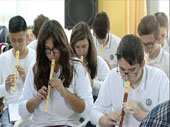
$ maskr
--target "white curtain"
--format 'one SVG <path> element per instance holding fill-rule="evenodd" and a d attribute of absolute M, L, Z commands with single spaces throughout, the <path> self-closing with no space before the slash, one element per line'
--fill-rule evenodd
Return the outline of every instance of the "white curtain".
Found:
<path fill-rule="evenodd" d="M 17 2 L 16 0 L 0 0 L 0 6 L 1 4 L 0 11 L 0 25 L 4 25 L 7 26 L 8 25 L 8 21 L 12 16 L 17 14 L 17 7 L 18 9 L 17 5 L 18 7 Z"/>
<path fill-rule="evenodd" d="M 0 6 L 1 4 L 0 11 L 0 25 L 5 25 L 8 29 L 8 23 L 10 18 L 16 15 L 20 15 L 24 17 L 27 23 L 27 25 L 33 25 L 33 22 L 36 17 L 41 14 L 42 14 L 46 16 L 50 18 L 48 19 L 54 19 L 58 21 L 63 27 L 64 29 L 64 0 L 0 0 Z M 71 31 L 65 29 L 65 31 L 68 37 L 68 40 L 70 37 Z"/>
<path fill-rule="evenodd" d="M 166 14 L 169 18 L 169 0 L 147 0 L 147 14 L 154 14 L 156 12 L 162 12 L 166 13 Z"/>
<path fill-rule="evenodd" d="M 12 16 L 19 15 L 23 16 L 27 22 L 28 25 L 32 25 L 33 24 L 33 20 L 40 14 L 44 14 L 44 15 L 49 17 L 51 19 L 55 19 L 59 21 L 63 26 L 64 24 L 64 0 L 0 0 L 0 6 L 1 4 L 0 11 L 0 24 L 5 25 L 7 25 L 9 20 Z"/>

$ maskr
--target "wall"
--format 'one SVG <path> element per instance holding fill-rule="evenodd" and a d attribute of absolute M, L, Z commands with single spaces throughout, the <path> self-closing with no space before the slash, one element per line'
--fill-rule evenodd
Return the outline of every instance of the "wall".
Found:
<path fill-rule="evenodd" d="M 111 34 L 112 33 L 120 37 L 122 37 L 126 34 L 125 29 L 125 1 L 123 0 L 98 0 L 98 11 L 103 11 L 107 12 L 108 15 L 110 19 L 111 30 Z"/>
<path fill-rule="evenodd" d="M 126 3 L 128 0 L 102 0 L 98 0 L 98 11 L 103 11 L 107 12 L 108 15 L 110 19 L 111 27 L 111 32 L 116 35 L 120 37 L 123 37 L 126 33 L 127 30 L 125 22 L 127 17 L 126 13 Z M 158 11 L 161 11 L 166 13 L 169 19 L 169 0 L 146 0 L 147 8 L 147 14 L 153 14 Z M 138 0 L 129 0 L 129 1 L 133 2 Z M 130 18 L 129 22 L 133 24 L 133 20 L 132 22 Z M 129 8 L 131 5 L 130 3 Z M 139 7 L 141 7 L 140 4 Z M 142 15 L 141 19 L 143 17 Z M 142 0 L 141 1 L 139 0 L 141 2 Z"/>
<path fill-rule="evenodd" d="M 160 1 L 156 0 L 147 0 L 147 14 L 154 14 L 154 13 L 159 11 L 159 7 Z"/>

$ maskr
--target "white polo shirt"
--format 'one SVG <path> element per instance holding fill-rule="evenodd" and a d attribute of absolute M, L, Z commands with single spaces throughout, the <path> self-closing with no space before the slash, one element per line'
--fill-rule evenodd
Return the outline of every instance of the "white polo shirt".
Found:
<path fill-rule="evenodd" d="M 107 64 L 102 57 L 98 56 L 97 57 L 97 74 L 93 81 L 93 95 L 98 96 L 98 93 L 101 87 L 104 83 L 105 78 L 106 78 L 110 71 L 110 70 Z"/>
<path fill-rule="evenodd" d="M 170 47 L 169 46 L 168 39 L 165 39 L 164 42 L 164 44 L 162 48 L 169 53 L 169 49 Z"/>
<path fill-rule="evenodd" d="M 0 55 L 0 87 L 0 97 L 4 97 L 4 102 L 5 106 L 6 106 L 11 103 L 17 103 L 22 93 L 23 89 L 24 83 L 18 72 L 17 73 L 16 87 L 16 91 L 14 93 L 8 92 L 6 91 L 5 84 L 6 79 L 9 75 L 14 74 L 14 73 L 16 58 L 13 54 L 12 51 L 12 49 L 9 50 Z M 23 59 L 19 59 L 18 64 L 19 65 L 25 70 L 25 74 L 27 74 L 27 71 L 32 63 L 34 63 L 36 58 L 36 54 L 34 50 L 28 48 L 28 52 L 27 56 Z"/>
<path fill-rule="evenodd" d="M 134 89 L 131 86 L 130 88 L 128 96 L 128 102 L 134 102 L 138 104 L 141 109 L 148 112 L 152 110 L 155 106 L 169 99 L 169 80 L 164 72 L 156 68 L 145 66 L 144 69 L 143 76 L 138 88 Z M 98 125 L 100 117 L 105 115 L 107 113 L 113 109 L 114 111 L 120 113 L 121 115 L 121 112 L 123 101 L 125 86 L 125 82 L 117 72 L 117 68 L 111 70 L 108 76 L 105 80 L 105 84 L 101 87 L 99 93 L 98 98 L 95 103 L 90 114 L 91 122 L 97 125 Z M 135 119 L 133 115 L 129 114 L 126 114 L 124 118 L 124 127 L 138 127 L 140 123 L 140 122 Z"/>
<path fill-rule="evenodd" d="M 38 41 L 36 40 L 34 40 L 28 44 L 27 47 L 31 48 L 32 49 L 36 50 Z"/>
<path fill-rule="evenodd" d="M 121 39 L 120 38 L 116 36 L 111 33 L 109 33 L 109 40 L 107 44 L 107 46 L 106 44 L 103 48 L 103 55 L 102 57 L 108 61 L 110 64 L 112 69 L 113 68 L 117 66 L 117 59 L 115 53 L 116 55 L 117 49 Z M 95 45 L 96 46 L 97 54 L 100 55 L 100 45 L 95 36 L 93 36 Z"/>
<path fill-rule="evenodd" d="M 162 70 L 166 73 L 170 80 L 169 74 L 169 70 L 170 72 L 169 67 L 169 53 L 163 49 L 161 48 L 160 47 L 160 51 L 158 55 L 155 59 L 148 59 L 147 65 L 151 66 L 156 67 Z"/>
<path fill-rule="evenodd" d="M 45 99 L 36 107 L 33 113 L 29 113 L 27 109 L 26 105 L 29 100 L 37 95 L 37 91 L 35 87 L 34 80 L 33 66 L 30 70 L 29 70 L 25 81 L 24 88 L 22 95 L 19 102 L 19 113 L 22 118 L 27 118 L 32 115 L 31 126 L 32 127 L 44 127 L 58 125 L 62 125 L 77 126 L 80 122 L 79 123 L 80 116 L 86 117 L 90 115 L 89 114 L 90 110 L 93 105 L 92 90 L 89 78 L 88 79 L 88 74 L 85 69 L 83 65 L 80 63 L 75 61 L 75 63 L 73 64 L 75 71 L 73 71 L 73 77 L 70 86 L 66 89 L 68 90 L 72 93 L 84 100 L 85 104 L 85 110 L 80 114 L 76 113 L 71 107 L 65 100 L 57 90 L 51 88 L 51 92 L 48 105 L 48 112 L 46 113 L 44 112 L 46 101 Z M 58 77 L 61 73 L 61 67 L 60 70 L 56 73 L 54 73 L 54 77 Z"/>

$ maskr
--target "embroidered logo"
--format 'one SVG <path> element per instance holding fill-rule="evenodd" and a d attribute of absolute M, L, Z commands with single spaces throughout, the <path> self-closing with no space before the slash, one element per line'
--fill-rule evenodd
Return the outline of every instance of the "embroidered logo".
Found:
<path fill-rule="evenodd" d="M 111 61 L 112 60 L 114 59 L 114 55 L 112 53 L 110 56 Z"/>
<path fill-rule="evenodd" d="M 149 97 L 146 101 L 146 105 L 149 106 L 153 105 L 152 104 L 152 101 Z"/>

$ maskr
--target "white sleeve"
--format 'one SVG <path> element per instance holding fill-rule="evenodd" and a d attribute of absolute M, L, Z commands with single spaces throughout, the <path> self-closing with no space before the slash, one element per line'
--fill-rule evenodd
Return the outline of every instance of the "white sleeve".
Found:
<path fill-rule="evenodd" d="M 99 56 L 96 58 L 98 58 L 97 67 L 97 75 L 93 81 L 93 88 L 96 92 L 97 90 L 97 94 L 99 92 L 100 88 L 104 83 L 104 81 L 110 71 L 110 70 L 107 64 L 104 60 L 104 59 Z"/>
<path fill-rule="evenodd" d="M 27 74 L 24 85 L 23 92 L 20 98 L 19 103 L 19 113 L 22 118 L 27 118 L 32 114 L 28 112 L 26 105 L 29 100 L 34 97 L 33 92 L 35 91 L 34 86 L 34 78 L 33 71 L 32 69 L 34 68 L 30 68 Z"/>
<path fill-rule="evenodd" d="M 165 101 L 169 100 L 170 98 L 170 94 L 169 89 L 170 91 L 169 87 L 170 88 L 169 80 L 166 74 L 162 71 L 162 72 L 160 76 L 161 78 L 159 92 L 159 104 L 164 102 Z"/>
<path fill-rule="evenodd" d="M 104 80 L 104 84 L 101 86 L 98 97 L 90 113 L 90 119 L 93 124 L 98 125 L 99 123 L 99 119 L 103 116 L 109 111 L 111 110 L 112 106 L 111 99 L 112 101 L 111 96 L 111 91 L 110 91 L 111 89 L 109 85 L 110 85 L 110 79 L 111 77 L 110 72 L 109 74 L 105 81 Z"/>
<path fill-rule="evenodd" d="M 166 73 L 169 79 L 170 79 L 170 72 L 169 61 L 169 57 L 170 57 L 168 52 L 168 55 L 166 56 L 168 56 L 166 61 L 168 61 L 164 63 L 166 63 Z"/>
<path fill-rule="evenodd" d="M 37 44 L 38 43 L 37 40 L 34 40 L 28 44 L 27 47 L 32 49 L 35 50 L 36 50 Z"/>
<path fill-rule="evenodd" d="M 0 98 L 6 96 L 4 95 L 8 94 L 5 87 L 5 83 L 1 84 L 0 85 Z"/>
<path fill-rule="evenodd" d="M 78 96 L 84 100 L 85 104 L 85 109 L 80 115 L 84 117 L 88 117 L 92 106 L 93 106 L 92 88 L 91 87 L 90 81 L 88 75 L 88 74 L 85 69 L 83 65 L 79 64 L 78 66 L 77 64 L 76 71 L 76 72 L 74 76 L 76 77 L 74 77 L 75 79 L 75 92 L 77 95 Z"/>
<path fill-rule="evenodd" d="M 1 70 L 0 73 L 0 98 L 5 96 L 7 93 L 5 86 L 5 82 L 3 82 L 3 75 Z M 0 65 L 2 68 L 3 66 L 4 63 L 2 62 L 3 60 L 1 56 Z"/>

